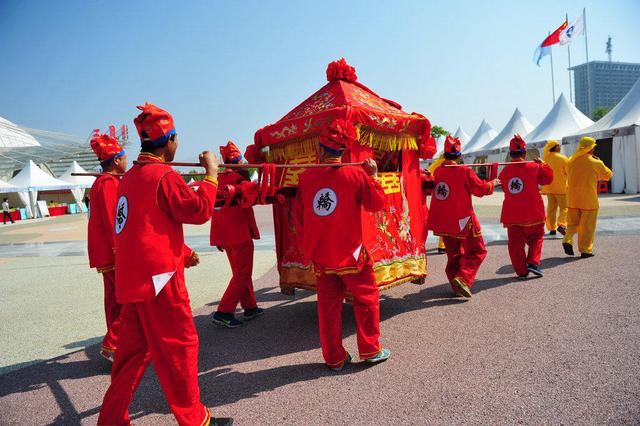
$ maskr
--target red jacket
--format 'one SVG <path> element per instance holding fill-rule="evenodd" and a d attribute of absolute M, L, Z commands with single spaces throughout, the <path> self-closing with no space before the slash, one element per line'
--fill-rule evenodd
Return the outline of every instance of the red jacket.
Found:
<path fill-rule="evenodd" d="M 260 236 L 252 207 L 244 208 L 237 206 L 221 208 L 214 209 L 211 220 L 210 241 L 210 246 L 221 246 L 238 244 L 253 239 L 259 239 Z M 233 171 L 230 171 L 219 174 L 218 179 L 219 187 L 221 188 L 226 185 L 231 185 L 235 187 L 236 191 L 240 190 L 238 185 L 242 182 L 247 180 L 240 173 Z"/>
<path fill-rule="evenodd" d="M 368 176 L 361 167 L 356 166 L 308 169 L 300 175 L 297 195 L 295 217 L 298 222 L 298 232 L 304 252 L 305 263 L 311 261 L 329 269 L 360 268 L 364 263 L 362 225 L 361 221 L 362 209 L 372 212 L 380 210 L 384 207 L 385 195 L 379 182 Z"/>
<path fill-rule="evenodd" d="M 185 248 L 182 223 L 203 224 L 210 218 L 215 202 L 217 182 L 205 179 L 197 192 L 193 191 L 170 166 L 159 164 L 135 165 L 123 176 L 119 189 L 115 223 L 116 241 L 116 300 L 121 304 L 154 299 L 174 274 L 182 275 L 186 254 L 191 251 Z M 140 155 L 139 159 L 146 161 L 160 161 L 156 156 Z M 174 280 L 170 282 L 181 282 L 181 280 Z"/>
<path fill-rule="evenodd" d="M 456 163 L 449 161 L 445 161 L 442 166 L 437 168 L 434 173 L 434 187 L 429 208 L 428 227 L 435 235 L 465 238 L 471 229 L 476 236 L 480 234 L 480 225 L 473 209 L 471 195 L 481 197 L 493 193 L 493 182 L 481 181 L 470 167 L 444 167 L 444 165 Z"/>
<path fill-rule="evenodd" d="M 502 206 L 501 221 L 505 227 L 516 225 L 525 226 L 543 223 L 546 217 L 544 203 L 539 190 L 539 185 L 548 185 L 553 179 L 553 171 L 549 165 L 533 163 L 506 165 L 499 175 L 505 198 Z"/>
<path fill-rule="evenodd" d="M 104 174 L 96 179 L 90 190 L 90 198 L 91 202 L 88 226 L 88 248 L 89 264 L 91 268 L 97 268 L 99 272 L 111 269 L 115 263 L 115 237 L 114 226 L 119 178 L 110 174 Z"/>

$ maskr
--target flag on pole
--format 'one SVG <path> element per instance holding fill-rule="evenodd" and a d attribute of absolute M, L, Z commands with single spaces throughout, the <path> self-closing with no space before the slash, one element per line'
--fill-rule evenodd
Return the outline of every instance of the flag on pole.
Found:
<path fill-rule="evenodd" d="M 533 61 L 539 66 L 540 60 L 545 56 L 550 54 L 551 46 L 560 42 L 560 34 L 567 28 L 568 23 L 565 19 L 565 22 L 548 36 L 536 49 L 534 53 Z"/>
<path fill-rule="evenodd" d="M 569 25 L 559 34 L 559 44 L 564 45 L 569 44 L 575 38 L 583 34 L 584 32 L 584 22 L 583 15 L 581 15 L 577 18 Z"/>

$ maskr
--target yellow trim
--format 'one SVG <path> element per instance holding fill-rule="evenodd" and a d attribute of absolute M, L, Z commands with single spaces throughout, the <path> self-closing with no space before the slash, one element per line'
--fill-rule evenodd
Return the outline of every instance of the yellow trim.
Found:
<path fill-rule="evenodd" d="M 327 363 L 325 364 L 331 368 L 342 366 L 345 364 L 349 357 L 349 353 L 347 351 L 347 354 L 343 360 L 336 363 Z"/>
<path fill-rule="evenodd" d="M 307 138 L 280 143 L 276 145 L 270 145 L 266 156 L 267 162 L 281 162 L 290 159 L 317 153 L 317 148 L 319 141 L 319 136 L 312 136 Z"/>
<path fill-rule="evenodd" d="M 374 352 L 364 353 L 359 353 L 359 357 L 362 359 L 367 358 L 369 358 L 381 352 L 383 348 L 382 345 L 379 345 L 379 349 L 378 350 Z"/>
<path fill-rule="evenodd" d="M 116 348 L 111 348 L 103 346 L 101 346 L 101 351 L 107 352 L 112 354 L 115 353 Z"/>
<path fill-rule="evenodd" d="M 527 223 L 516 223 L 504 224 L 502 225 L 506 228 L 513 226 L 516 226 L 529 227 L 545 223 L 544 219 L 543 221 L 538 221 Z"/>
<path fill-rule="evenodd" d="M 359 144 L 376 150 L 387 151 L 418 150 L 418 144 L 416 136 L 404 133 L 383 133 L 357 125 L 357 127 L 360 133 Z"/>
<path fill-rule="evenodd" d="M 204 181 L 212 184 L 216 186 L 218 186 L 218 180 L 216 177 L 208 176 L 208 175 L 202 180 Z"/>
<path fill-rule="evenodd" d="M 209 426 L 211 421 L 211 414 L 210 410 L 206 407 L 203 406 L 203 407 L 205 411 L 205 418 L 201 424 L 201 426 Z"/>

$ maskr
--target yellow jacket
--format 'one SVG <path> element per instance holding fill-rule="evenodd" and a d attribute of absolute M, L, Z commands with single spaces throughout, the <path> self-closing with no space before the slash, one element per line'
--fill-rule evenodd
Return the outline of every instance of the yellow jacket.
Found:
<path fill-rule="evenodd" d="M 545 156 L 544 161 L 553 169 L 553 181 L 548 185 L 542 186 L 541 191 L 542 194 L 567 194 L 567 183 L 568 165 L 569 159 L 560 153 L 550 152 Z"/>
<path fill-rule="evenodd" d="M 612 171 L 600 160 L 595 158 L 590 155 L 583 155 L 571 160 L 568 165 L 568 182 L 567 195 L 569 208 L 575 208 L 583 210 L 595 210 L 599 209 L 599 205 L 597 187 L 599 180 L 610 180 L 612 176 Z"/>

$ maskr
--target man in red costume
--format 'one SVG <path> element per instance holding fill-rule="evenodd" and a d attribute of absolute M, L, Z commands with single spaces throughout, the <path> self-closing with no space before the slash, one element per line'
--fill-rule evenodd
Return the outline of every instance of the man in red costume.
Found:
<path fill-rule="evenodd" d="M 199 155 L 200 163 L 206 170 L 206 176 L 196 193 L 188 187 L 180 175 L 164 162 L 173 160 L 178 144 L 172 115 L 154 105 L 146 103 L 134 121 L 142 142 L 142 150 L 137 160 L 151 163 L 134 165 L 122 178 L 119 189 L 115 222 L 116 244 L 116 295 L 118 303 L 124 304 L 121 311 L 121 325 L 111 378 L 111 384 L 105 395 L 98 421 L 99 425 L 130 425 L 128 407 L 147 366 L 152 361 L 169 406 L 179 425 L 208 425 L 211 420 L 210 411 L 201 403 L 198 382 L 198 337 L 193 320 L 184 275 L 184 267 L 197 262 L 197 257 L 184 244 L 182 223 L 202 224 L 209 220 L 214 207 L 217 188 L 217 157 L 206 151 Z"/>
<path fill-rule="evenodd" d="M 471 288 L 478 270 L 486 255 L 486 250 L 481 233 L 480 224 L 474 212 L 471 199 L 472 195 L 479 197 L 491 194 L 497 181 L 485 182 L 478 178 L 471 168 L 462 166 L 453 167 L 461 157 L 461 148 L 460 141 L 448 135 L 445 141 L 444 160 L 442 166 L 437 168 L 434 173 L 434 188 L 429 211 L 428 226 L 435 234 L 443 238 L 447 257 L 446 274 L 454 292 L 457 296 L 472 297 Z"/>
<path fill-rule="evenodd" d="M 215 324 L 231 328 L 239 327 L 243 323 L 236 319 L 234 313 L 239 302 L 244 311 L 244 320 L 250 320 L 263 313 L 263 309 L 258 307 L 254 293 L 252 277 L 254 250 L 253 239 L 259 239 L 260 237 L 252 207 L 230 206 L 226 205 L 213 211 L 211 222 L 210 244 L 217 247 L 220 251 L 225 251 L 229 260 L 233 275 L 212 319 Z M 228 185 L 232 187 L 232 194 L 243 191 L 241 184 L 250 182 L 247 169 L 228 169 L 218 176 L 219 185 L 221 189 Z M 237 164 L 245 162 L 241 152 L 233 142 L 229 141 L 226 146 L 220 146 L 220 153 L 225 164 Z"/>
<path fill-rule="evenodd" d="M 526 142 L 517 134 L 510 140 L 510 150 L 511 164 L 505 166 L 499 176 L 505 196 L 502 208 L 501 221 L 507 229 L 509 254 L 515 272 L 520 279 L 526 279 L 530 272 L 538 276 L 543 276 L 540 264 L 544 234 L 545 214 L 545 209 L 543 200 L 539 190 L 539 185 L 548 185 L 553 179 L 553 171 L 550 166 L 537 159 L 530 163 L 523 163 L 526 155 Z M 525 253 L 525 245 L 529 247 Z"/>
<path fill-rule="evenodd" d="M 301 174 L 298 186 L 295 217 L 303 222 L 298 224 L 298 231 L 306 262 L 313 262 L 317 280 L 318 315 L 320 338 L 324 360 L 329 368 L 338 371 L 353 360 L 351 354 L 347 352 L 342 344 L 342 305 L 347 289 L 352 293 L 359 354 L 361 359 L 373 363 L 386 360 L 391 353 L 379 344 L 380 328 L 379 290 L 377 286 L 372 261 L 363 245 L 361 217 L 362 209 L 373 212 L 383 209 L 385 198 L 383 190 L 377 179 L 377 164 L 370 158 L 362 166 L 349 166 L 308 169 Z M 322 132 L 320 139 L 320 162 L 328 164 L 340 163 L 345 148 L 357 139 L 357 129 L 349 122 L 337 118 Z"/>
<path fill-rule="evenodd" d="M 120 315 L 121 305 L 116 302 L 115 273 L 115 236 L 114 227 L 118 187 L 120 180 L 115 174 L 121 174 L 126 171 L 127 161 L 125 151 L 115 138 L 103 134 L 92 138 L 90 144 L 102 167 L 103 174 L 96 179 L 90 190 L 91 208 L 92 214 L 89 215 L 88 230 L 88 251 L 90 268 L 96 268 L 97 272 L 102 274 L 104 287 L 104 306 L 107 331 L 102 341 L 101 356 L 112 362 L 117 345 L 117 337 L 120 324 Z"/>

